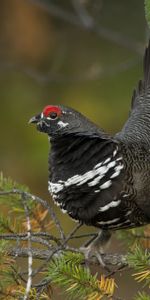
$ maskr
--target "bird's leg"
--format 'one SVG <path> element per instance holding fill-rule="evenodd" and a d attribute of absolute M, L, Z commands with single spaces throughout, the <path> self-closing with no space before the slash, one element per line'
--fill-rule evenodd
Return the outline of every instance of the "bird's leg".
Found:
<path fill-rule="evenodd" d="M 82 251 L 84 255 L 87 260 L 92 257 L 95 256 L 102 267 L 106 268 L 106 266 L 103 260 L 102 255 L 103 254 L 104 254 L 106 246 L 107 246 L 111 236 L 111 233 L 107 230 L 100 230 L 99 234 L 98 235 L 90 244 L 88 242 L 88 246 L 80 247 L 81 253 Z"/>

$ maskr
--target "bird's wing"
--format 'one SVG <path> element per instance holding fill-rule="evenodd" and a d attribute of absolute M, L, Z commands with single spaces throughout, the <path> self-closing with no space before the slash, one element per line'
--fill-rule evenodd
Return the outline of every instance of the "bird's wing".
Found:
<path fill-rule="evenodd" d="M 132 98 L 131 109 L 129 117 L 122 130 L 115 136 L 118 138 L 124 141 L 131 143 L 135 142 L 136 143 L 140 143 L 141 145 L 146 144 L 144 145 L 150 146 L 150 40 L 147 48 L 146 48 L 144 56 L 143 66 L 144 76 L 143 75 L 144 79 L 139 81 L 137 89 L 134 90 Z"/>

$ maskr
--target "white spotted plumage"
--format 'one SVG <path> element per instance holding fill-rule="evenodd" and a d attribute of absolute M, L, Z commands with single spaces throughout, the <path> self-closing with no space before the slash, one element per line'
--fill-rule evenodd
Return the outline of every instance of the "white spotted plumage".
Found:
<path fill-rule="evenodd" d="M 99 185 L 95 192 L 96 193 L 100 192 L 102 190 L 109 188 L 112 184 L 112 179 L 117 177 L 118 175 L 119 177 L 120 171 L 124 168 L 123 164 L 117 164 L 117 160 L 113 159 L 112 162 L 110 157 L 95 165 L 92 170 L 88 171 L 81 175 L 78 174 L 71 177 L 66 180 L 67 181 L 60 180 L 56 183 L 49 181 L 49 191 L 53 196 L 56 200 L 56 195 L 58 194 L 65 188 L 76 185 L 77 186 L 81 186 L 86 183 L 89 187 L 93 187 Z M 106 175 L 110 169 L 114 169 L 114 173 L 111 175 L 109 179 L 101 184 L 101 181 Z M 113 157 L 117 154 L 117 150 L 116 149 L 113 153 Z"/>
<path fill-rule="evenodd" d="M 113 201 L 104 206 L 100 207 L 99 210 L 101 212 L 103 212 L 109 210 L 111 208 L 117 207 L 121 202 L 121 200 L 117 200 L 119 201 Z"/>
<path fill-rule="evenodd" d="M 65 180 L 59 180 L 56 182 L 49 181 L 49 191 L 52 195 L 55 202 L 61 209 L 63 213 L 68 213 L 69 206 L 67 209 L 67 203 L 64 207 L 65 202 L 61 200 L 61 193 L 64 193 L 72 187 L 79 188 L 77 189 L 82 189 L 82 185 L 87 185 L 87 187 L 92 189 L 94 194 L 97 195 L 106 190 L 110 188 L 113 184 L 113 180 L 118 176 L 119 176 L 124 166 L 121 157 L 117 158 L 117 149 L 115 149 L 110 157 L 106 158 L 98 163 L 90 170 L 82 174 L 77 174 Z M 117 208 L 121 203 L 120 199 L 115 198 L 105 205 L 100 206 L 98 210 L 99 214 L 104 214 L 109 210 Z M 102 218 L 98 223 L 99 225 L 104 226 L 110 226 L 115 227 L 118 223 L 122 224 L 120 216 L 113 219 L 105 221 Z"/>
<path fill-rule="evenodd" d="M 63 190 L 63 184 L 59 183 L 61 182 L 57 183 L 52 183 L 50 180 L 48 183 L 48 189 L 51 194 L 56 194 Z"/>
<path fill-rule="evenodd" d="M 65 123 L 61 121 L 59 121 L 58 124 L 60 128 L 64 128 L 69 125 L 69 123 Z"/>
<path fill-rule="evenodd" d="M 119 219 L 121 218 L 115 218 L 115 219 L 104 221 L 99 221 L 98 224 L 103 225 L 108 225 L 116 223 L 121 220 Z"/>
<path fill-rule="evenodd" d="M 127 216 L 131 214 L 132 214 L 132 210 L 128 210 L 130 211 L 126 212 L 125 216 Z"/>
<path fill-rule="evenodd" d="M 109 228 L 111 229 L 115 228 L 113 229 L 129 226 L 127 225 L 134 226 L 134 223 L 130 223 L 132 222 L 128 219 L 123 222 L 121 222 L 117 224 L 110 225 Z"/>
<path fill-rule="evenodd" d="M 110 179 L 112 179 L 116 177 L 120 174 L 120 173 L 119 169 L 118 171 L 115 171 L 110 177 Z"/>
<path fill-rule="evenodd" d="M 105 189 L 109 188 L 112 184 L 112 182 L 113 181 L 109 180 L 107 181 L 101 185 L 100 184 L 100 189 Z"/>
<path fill-rule="evenodd" d="M 67 210 L 66 210 L 62 208 L 61 210 L 64 214 L 67 213 Z"/>

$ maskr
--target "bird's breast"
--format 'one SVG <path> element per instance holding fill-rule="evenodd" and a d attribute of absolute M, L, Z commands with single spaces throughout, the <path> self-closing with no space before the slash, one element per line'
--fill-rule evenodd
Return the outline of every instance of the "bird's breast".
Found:
<path fill-rule="evenodd" d="M 123 159 L 121 155 L 118 155 L 117 150 L 115 150 L 110 157 L 96 163 L 93 167 L 89 169 L 87 164 L 87 172 L 78 173 L 63 180 L 63 175 L 59 180 L 55 181 L 53 179 L 53 174 L 51 174 L 51 178 L 48 183 L 48 188 L 55 202 L 63 211 L 68 213 L 72 218 L 82 221 L 86 223 L 91 223 L 93 219 L 97 220 L 96 219 L 98 215 L 106 216 L 106 212 L 116 211 L 121 202 L 119 195 L 121 190 L 122 184 L 123 169 L 124 169 Z M 106 224 L 109 224 L 109 220 L 110 220 L 114 217 L 110 215 L 109 217 Z M 98 225 L 103 225 L 102 223 Z M 117 219 L 116 217 L 113 219 Z"/>

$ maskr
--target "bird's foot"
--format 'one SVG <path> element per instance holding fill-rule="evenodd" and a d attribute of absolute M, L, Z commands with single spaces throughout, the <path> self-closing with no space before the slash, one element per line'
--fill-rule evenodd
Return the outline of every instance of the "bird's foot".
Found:
<path fill-rule="evenodd" d="M 87 259 L 87 261 L 94 257 L 98 260 L 99 264 L 104 268 L 106 268 L 106 265 L 105 264 L 102 255 L 103 257 L 103 253 L 102 253 L 94 248 L 94 250 L 92 247 L 88 246 L 89 247 L 80 247 L 80 251 L 84 254 L 85 258 L 86 261 Z"/>
<path fill-rule="evenodd" d="M 91 243 L 86 246 L 84 246 L 80 247 L 80 251 L 84 254 L 85 258 L 87 261 L 92 258 L 95 257 L 101 266 L 108 271 L 110 271 L 106 265 L 103 259 L 104 249 L 109 240 L 111 236 L 110 232 L 105 230 L 106 231 L 102 230 L 95 239 Z"/>

